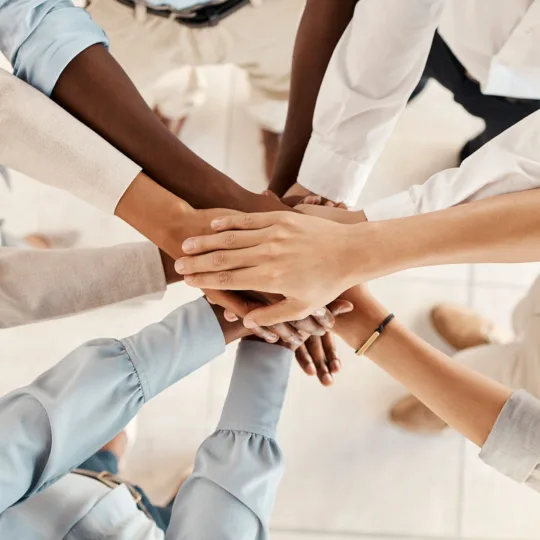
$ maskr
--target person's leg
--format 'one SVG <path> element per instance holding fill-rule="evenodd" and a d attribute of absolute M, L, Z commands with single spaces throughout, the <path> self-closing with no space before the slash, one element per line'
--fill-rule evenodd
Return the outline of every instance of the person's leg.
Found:
<path fill-rule="evenodd" d="M 202 105 L 206 99 L 207 84 L 200 70 L 192 66 L 185 66 L 167 73 L 156 82 L 152 89 L 154 111 L 160 119 L 175 135 L 179 136 L 187 117 L 192 110 Z"/>
<path fill-rule="evenodd" d="M 250 96 L 247 109 L 260 127 L 265 151 L 265 168 L 268 179 L 272 176 L 279 147 L 281 134 L 284 130 L 288 104 L 291 74 L 292 56 L 296 34 L 306 0 L 273 0 L 264 2 L 257 6 L 247 6 L 220 23 L 220 31 L 228 53 L 228 60 L 246 71 L 250 85 Z"/>
<path fill-rule="evenodd" d="M 211 44 L 201 45 L 191 38 L 193 31 L 172 20 L 147 14 L 142 21 L 136 20 L 133 9 L 114 0 L 93 0 L 87 9 L 94 19 L 106 32 L 110 41 L 110 51 L 135 84 L 149 105 L 172 131 L 178 133 L 190 111 L 205 101 L 205 84 L 199 74 L 190 67 L 196 64 L 211 63 L 217 60 Z"/>
<path fill-rule="evenodd" d="M 534 100 L 517 100 L 503 97 L 484 95 L 481 90 L 479 83 L 472 79 L 439 34 L 436 32 L 426 66 L 426 74 L 435 79 L 453 93 L 455 101 L 464 107 L 467 112 L 484 120 L 486 125 L 485 130 L 467 143 L 460 151 L 461 162 L 490 140 L 540 108 L 540 101 Z"/>

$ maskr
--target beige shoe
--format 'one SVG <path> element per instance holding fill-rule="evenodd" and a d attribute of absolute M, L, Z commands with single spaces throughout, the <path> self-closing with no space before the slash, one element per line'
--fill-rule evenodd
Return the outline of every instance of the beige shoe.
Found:
<path fill-rule="evenodd" d="M 391 409 L 389 414 L 390 422 L 410 432 L 425 433 L 438 433 L 447 427 L 447 424 L 436 415 L 413 395 L 409 395 L 397 402 Z"/>
<path fill-rule="evenodd" d="M 489 343 L 494 341 L 492 337 L 494 333 L 494 323 L 468 307 L 450 304 L 441 304 L 434 307 L 431 312 L 431 318 L 433 325 L 441 337 L 448 343 L 457 350 L 461 350 Z"/>

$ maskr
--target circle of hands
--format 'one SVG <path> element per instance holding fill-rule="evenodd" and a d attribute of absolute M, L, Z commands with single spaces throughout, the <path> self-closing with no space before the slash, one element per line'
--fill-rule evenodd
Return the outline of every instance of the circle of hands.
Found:
<path fill-rule="evenodd" d="M 353 310 L 353 303 L 338 297 L 347 289 L 338 278 L 340 269 L 339 262 L 320 255 L 304 262 L 312 268 L 316 266 L 332 267 L 336 277 L 321 296 L 319 286 L 311 290 L 309 274 L 283 264 L 283 253 L 275 247 L 277 243 L 284 247 L 287 234 L 292 238 L 297 226 L 296 214 L 291 212 L 274 212 L 266 214 L 237 214 L 213 220 L 212 227 L 217 234 L 190 239 L 184 243 L 183 249 L 188 256 L 177 261 L 176 270 L 185 275 L 186 284 L 203 289 L 209 301 L 225 308 L 224 318 L 231 323 L 243 318 L 244 326 L 250 329 L 255 336 L 270 343 L 278 343 L 295 351 L 297 363 L 308 376 L 316 375 L 323 386 L 331 386 L 342 365 L 338 355 L 332 330 L 338 317 Z M 310 221 L 318 222 L 322 220 L 346 224 L 348 209 L 343 203 L 336 204 L 313 194 L 296 201 L 295 211 L 315 217 Z M 330 228 L 319 241 L 339 242 L 340 236 Z M 280 267 L 259 269 L 255 266 L 262 262 L 270 263 L 280 257 Z M 315 237 L 322 232 L 312 223 L 306 223 L 314 226 L 310 233 Z M 297 259 L 293 244 L 287 248 L 292 258 Z M 241 293 L 233 293 L 236 282 L 241 283 Z M 264 192 L 268 197 L 278 197 L 270 192 Z M 284 199 L 289 204 L 295 201 Z M 242 251 L 241 257 L 234 257 Z"/>

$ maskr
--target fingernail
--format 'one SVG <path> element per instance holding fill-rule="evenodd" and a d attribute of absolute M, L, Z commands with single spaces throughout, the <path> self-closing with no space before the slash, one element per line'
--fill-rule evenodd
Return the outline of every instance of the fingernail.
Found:
<path fill-rule="evenodd" d="M 183 259 L 178 259 L 175 263 L 174 267 L 176 272 L 180 274 L 182 274 L 185 268 L 185 264 Z"/>
<path fill-rule="evenodd" d="M 246 317 L 243 322 L 245 327 L 251 329 L 257 326 L 253 319 Z"/>
<path fill-rule="evenodd" d="M 310 365 L 306 366 L 306 373 L 311 376 L 315 375 L 316 373 L 316 369 L 314 365 L 315 364 L 308 364 Z"/>
<path fill-rule="evenodd" d="M 270 332 L 264 332 L 265 338 L 267 342 L 273 343 L 277 342 L 279 338 L 279 336 Z"/>
<path fill-rule="evenodd" d="M 333 377 L 329 374 L 325 374 L 322 379 L 322 382 L 325 386 L 333 384 Z"/>
<path fill-rule="evenodd" d="M 330 365 L 332 373 L 333 372 L 338 372 L 341 368 L 341 364 L 340 360 L 336 359 Z"/>
<path fill-rule="evenodd" d="M 190 285 L 194 285 L 195 283 L 195 279 L 193 276 L 189 275 L 190 276 L 185 276 L 184 280 L 185 284 Z"/>
<path fill-rule="evenodd" d="M 325 308 L 321 308 L 316 310 L 312 313 L 316 316 L 324 316 L 326 314 L 326 310 Z"/>
<path fill-rule="evenodd" d="M 290 341 L 291 341 L 291 343 L 297 347 L 300 347 L 302 344 L 303 346 L 304 341 L 301 337 L 297 336 L 293 336 Z"/>
<path fill-rule="evenodd" d="M 216 230 L 222 228 L 225 224 L 225 220 L 222 218 L 217 218 L 211 221 L 211 228 Z"/>
<path fill-rule="evenodd" d="M 195 248 L 195 240 L 192 238 L 185 240 L 182 245 L 182 250 L 186 253 L 193 251 Z"/>

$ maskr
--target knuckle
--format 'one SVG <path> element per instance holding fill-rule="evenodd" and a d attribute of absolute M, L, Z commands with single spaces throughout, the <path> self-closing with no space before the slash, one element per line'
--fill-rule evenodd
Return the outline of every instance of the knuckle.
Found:
<path fill-rule="evenodd" d="M 250 214 L 245 214 L 243 217 L 243 225 L 245 228 L 249 228 L 253 226 L 254 222 L 253 216 Z"/>
<path fill-rule="evenodd" d="M 224 265 L 225 261 L 225 256 L 224 252 L 218 251 L 217 252 L 213 252 L 211 256 L 212 258 L 212 266 L 218 268 Z"/>
<path fill-rule="evenodd" d="M 226 246 L 231 246 L 235 245 L 237 237 L 236 233 L 232 231 L 228 231 L 230 232 L 225 233 L 224 240 Z"/>
<path fill-rule="evenodd" d="M 232 276 L 231 272 L 227 271 L 222 271 L 218 273 L 218 280 L 221 285 L 227 285 L 231 283 L 232 281 Z"/>

